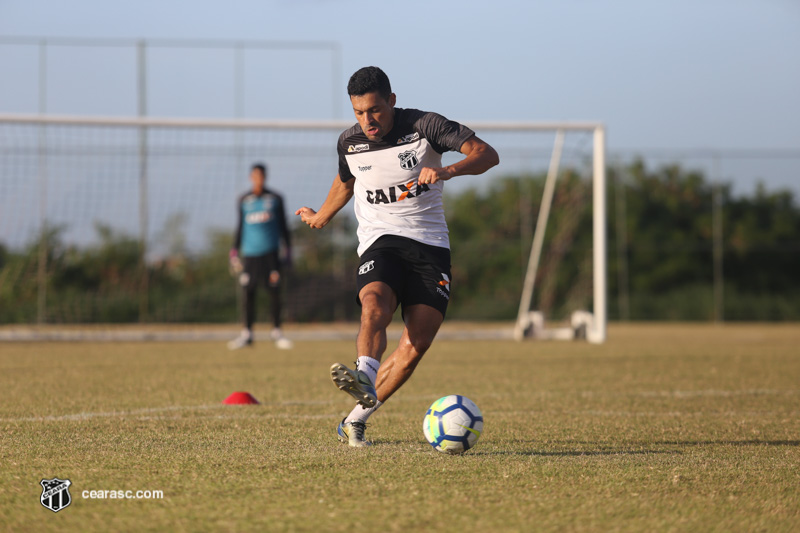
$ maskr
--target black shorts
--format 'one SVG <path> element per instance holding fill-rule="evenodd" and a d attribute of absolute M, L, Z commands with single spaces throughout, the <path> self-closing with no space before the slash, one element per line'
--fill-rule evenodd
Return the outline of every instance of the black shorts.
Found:
<path fill-rule="evenodd" d="M 449 249 L 425 244 L 403 237 L 388 235 L 380 238 L 367 249 L 361 257 L 357 275 L 357 286 L 359 295 L 362 288 L 371 282 L 380 281 L 390 286 L 397 296 L 398 302 L 404 309 L 410 305 L 423 304 L 435 308 L 445 315 L 450 298 L 451 258 Z M 357 295 L 357 300 L 360 306 L 360 300 Z"/>
<path fill-rule="evenodd" d="M 280 262 L 277 250 L 267 254 L 258 256 L 245 256 L 242 258 L 243 270 L 239 276 L 239 282 L 242 287 L 248 290 L 254 289 L 259 285 L 267 287 L 279 287 L 281 276 Z"/>

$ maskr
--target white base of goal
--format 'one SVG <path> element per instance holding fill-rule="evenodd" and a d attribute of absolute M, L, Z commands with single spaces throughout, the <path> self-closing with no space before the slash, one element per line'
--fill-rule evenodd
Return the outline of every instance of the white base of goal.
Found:
<path fill-rule="evenodd" d="M 570 319 L 570 326 L 546 328 L 544 314 L 539 311 L 531 311 L 524 315 L 516 324 L 514 334 L 515 339 L 531 338 L 543 340 L 587 340 L 592 343 L 604 342 L 604 335 L 597 331 L 595 317 L 591 312 L 581 310 L 572 312 Z"/>

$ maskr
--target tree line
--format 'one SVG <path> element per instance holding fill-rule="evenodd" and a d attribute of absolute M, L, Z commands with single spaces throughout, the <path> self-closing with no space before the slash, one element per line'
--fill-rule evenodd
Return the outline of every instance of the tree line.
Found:
<path fill-rule="evenodd" d="M 800 311 L 800 208 L 789 190 L 769 191 L 763 186 L 748 196 L 734 196 L 730 184 L 713 185 L 701 172 L 672 164 L 650 169 L 641 161 L 608 170 L 608 295 L 610 319 L 653 320 L 799 320 Z M 97 238 L 92 245 L 80 247 L 63 242 L 64 227 L 52 227 L 23 249 L 13 250 L 0 244 L 0 323 L 35 323 L 40 304 L 37 272 L 42 242 L 46 243 L 46 321 L 56 323 L 189 322 L 232 322 L 238 320 L 238 289 L 226 266 L 231 231 L 211 230 L 204 250 L 192 252 L 185 249 L 179 216 L 173 219 L 171 252 L 161 260 L 142 263 L 139 239 L 97 223 Z M 452 247 L 453 291 L 448 315 L 453 318 L 507 320 L 515 318 L 544 181 L 543 174 L 496 178 L 483 189 L 469 189 L 445 198 Z M 559 178 L 537 277 L 534 306 L 553 318 L 566 317 L 571 310 L 591 307 L 591 181 L 576 169 L 566 169 Z M 355 221 L 340 214 L 334 227 L 315 232 L 300 224 L 294 225 L 295 262 L 287 273 L 286 310 L 288 321 L 354 320 L 359 315 L 355 299 Z M 267 318 L 265 295 L 258 316 Z"/>

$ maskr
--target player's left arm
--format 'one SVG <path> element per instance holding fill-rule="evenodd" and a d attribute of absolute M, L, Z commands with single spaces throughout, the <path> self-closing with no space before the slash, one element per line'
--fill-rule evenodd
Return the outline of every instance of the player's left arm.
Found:
<path fill-rule="evenodd" d="M 475 135 L 463 143 L 458 151 L 467 156 L 456 163 L 443 167 L 426 167 L 421 170 L 418 180 L 420 184 L 431 184 L 461 175 L 480 175 L 499 163 L 499 157 L 495 149 Z"/>

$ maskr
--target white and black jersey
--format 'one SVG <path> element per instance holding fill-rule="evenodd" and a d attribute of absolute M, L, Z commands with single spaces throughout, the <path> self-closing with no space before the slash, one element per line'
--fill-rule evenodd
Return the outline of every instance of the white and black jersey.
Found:
<path fill-rule="evenodd" d="M 475 133 L 469 128 L 435 113 L 411 109 L 394 108 L 394 122 L 391 131 L 379 141 L 369 141 L 358 124 L 343 132 L 338 140 L 339 174 L 344 183 L 354 178 L 355 213 L 358 221 L 359 255 L 363 254 L 371 244 L 383 235 L 395 235 L 410 238 L 423 243 L 449 249 L 449 239 L 442 200 L 443 180 L 431 185 L 417 183 L 422 167 L 441 167 L 442 154 L 447 151 L 457 151 Z"/>

